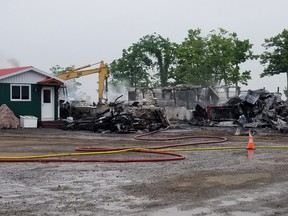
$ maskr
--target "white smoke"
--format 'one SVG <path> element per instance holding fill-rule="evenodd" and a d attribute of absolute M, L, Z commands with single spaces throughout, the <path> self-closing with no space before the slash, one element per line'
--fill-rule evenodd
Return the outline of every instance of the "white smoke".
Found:
<path fill-rule="evenodd" d="M 110 102 L 114 102 L 115 99 L 122 95 L 123 95 L 120 100 L 123 101 L 128 101 L 128 91 L 129 87 L 128 83 L 122 82 L 121 83 L 113 84 L 108 83 L 108 101 Z"/>
<path fill-rule="evenodd" d="M 77 78 L 77 82 L 81 83 L 82 85 L 77 89 L 77 93 L 74 98 L 75 99 L 80 100 L 84 100 L 91 103 L 98 103 L 98 95 L 99 97 L 98 90 L 99 86 L 98 81 L 98 74 L 90 74 L 92 75 Z M 116 84 L 111 84 L 108 80 L 108 90 L 106 93 L 106 86 L 104 87 L 103 96 L 106 99 L 107 99 L 107 103 L 114 102 L 115 99 L 122 95 L 124 95 L 118 100 L 121 101 L 128 101 L 128 91 L 130 90 L 129 85 L 125 82 L 120 82 Z M 103 100 L 102 102 L 106 102 L 106 100 Z"/>

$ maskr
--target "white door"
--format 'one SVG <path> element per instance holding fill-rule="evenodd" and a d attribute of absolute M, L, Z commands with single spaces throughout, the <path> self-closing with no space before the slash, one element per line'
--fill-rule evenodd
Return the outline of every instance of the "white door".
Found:
<path fill-rule="evenodd" d="M 52 87 L 44 87 L 42 88 L 41 101 L 42 109 L 41 120 L 44 121 L 55 120 L 54 117 L 54 88 Z"/>

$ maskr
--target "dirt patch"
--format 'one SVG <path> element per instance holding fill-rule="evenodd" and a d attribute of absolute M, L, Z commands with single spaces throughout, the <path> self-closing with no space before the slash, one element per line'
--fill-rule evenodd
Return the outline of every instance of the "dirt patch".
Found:
<path fill-rule="evenodd" d="M 287 215 L 288 185 L 287 179 L 288 173 L 288 158 L 286 149 L 257 149 L 257 145 L 277 145 L 286 146 L 288 138 L 284 136 L 278 139 L 273 134 L 273 139 L 259 133 L 254 138 L 256 151 L 252 158 L 248 158 L 245 150 L 202 151 L 180 152 L 186 156 L 186 160 L 152 163 L 0 163 L 0 215 L 7 215 L 155 215 L 269 215 Z M 65 131 L 54 129 L 36 129 L 20 130 L 0 130 L 0 156 L 5 156 L 55 153 L 64 152 L 75 152 L 75 148 L 79 146 L 116 147 L 125 147 L 138 146 L 151 147 L 175 142 L 150 142 L 133 139 L 136 134 L 98 134 L 90 132 L 72 131 Z M 235 137 L 228 131 L 192 129 L 190 130 L 172 130 L 155 136 L 210 135 L 228 137 L 227 143 L 215 144 L 211 146 L 232 146 L 247 145 L 248 137 Z M 108 157 L 138 157 L 139 153 L 132 152 L 114 155 Z M 141 154 L 141 157 L 152 157 L 146 156 Z"/>

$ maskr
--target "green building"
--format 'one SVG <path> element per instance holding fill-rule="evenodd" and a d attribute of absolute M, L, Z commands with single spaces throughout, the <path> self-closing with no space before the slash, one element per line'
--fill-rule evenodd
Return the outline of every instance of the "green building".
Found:
<path fill-rule="evenodd" d="M 21 115 L 25 116 L 26 115 L 34 116 L 38 118 L 38 121 L 53 121 L 58 119 L 59 114 L 58 91 L 59 87 L 65 82 L 61 79 L 31 66 L 26 67 L 21 67 L 4 69 L 0 69 L 0 105 L 5 104 L 12 110 L 17 117 Z"/>

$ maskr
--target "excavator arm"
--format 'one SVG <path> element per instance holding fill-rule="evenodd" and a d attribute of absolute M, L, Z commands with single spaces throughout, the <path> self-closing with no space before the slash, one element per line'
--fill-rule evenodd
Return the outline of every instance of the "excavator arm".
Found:
<path fill-rule="evenodd" d="M 102 60 L 100 63 L 100 67 L 96 68 L 83 70 L 83 69 L 88 68 L 96 64 L 91 64 L 80 67 L 66 72 L 58 75 L 57 77 L 62 79 L 64 80 L 68 80 L 77 78 L 88 75 L 92 74 L 97 73 L 99 74 L 98 89 L 98 104 L 103 104 L 104 96 L 103 98 L 105 82 L 106 82 L 106 88 L 107 86 L 107 79 L 109 76 L 109 71 L 108 71 L 106 66 Z"/>

